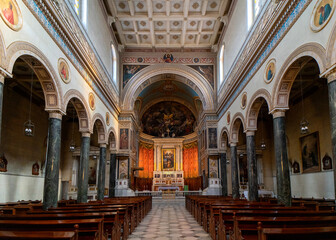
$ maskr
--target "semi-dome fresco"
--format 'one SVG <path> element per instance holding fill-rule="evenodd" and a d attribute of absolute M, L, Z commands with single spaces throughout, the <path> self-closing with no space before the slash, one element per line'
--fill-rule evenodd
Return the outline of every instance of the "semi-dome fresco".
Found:
<path fill-rule="evenodd" d="M 141 120 L 142 124 L 143 132 L 150 135 L 160 137 L 177 137 L 184 136 L 190 134 L 194 132 L 194 126 L 196 122 L 195 116 L 193 114 L 188 108 L 181 104 L 176 102 L 168 101 L 160 102 L 155 104 L 148 109 L 146 111 L 143 115 Z"/>

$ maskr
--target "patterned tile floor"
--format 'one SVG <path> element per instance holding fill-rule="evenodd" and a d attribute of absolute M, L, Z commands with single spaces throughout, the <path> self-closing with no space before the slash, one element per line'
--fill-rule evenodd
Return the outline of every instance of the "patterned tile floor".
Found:
<path fill-rule="evenodd" d="M 152 209 L 139 225 L 129 237 L 129 239 L 136 240 L 143 240 L 145 239 L 154 240 L 211 240 L 210 236 L 203 229 L 186 209 L 185 206 L 185 199 L 153 199 L 153 205 Z"/>

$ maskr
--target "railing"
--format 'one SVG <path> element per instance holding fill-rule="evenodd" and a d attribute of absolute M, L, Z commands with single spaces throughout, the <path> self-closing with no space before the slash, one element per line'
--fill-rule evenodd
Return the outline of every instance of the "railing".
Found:
<path fill-rule="evenodd" d="M 150 196 L 160 198 L 162 198 L 162 195 L 163 191 L 135 191 L 135 195 L 138 196 Z M 196 191 L 170 191 L 171 194 L 175 194 L 175 197 L 182 197 L 182 198 L 186 196 L 187 195 L 202 195 L 202 191 L 200 190 Z"/>

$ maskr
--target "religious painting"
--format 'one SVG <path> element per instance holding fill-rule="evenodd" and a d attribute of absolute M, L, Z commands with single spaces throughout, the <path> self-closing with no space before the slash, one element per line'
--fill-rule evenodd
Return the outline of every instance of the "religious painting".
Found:
<path fill-rule="evenodd" d="M 128 179 L 128 159 L 120 159 L 119 162 L 119 179 Z"/>
<path fill-rule="evenodd" d="M 175 169 L 175 149 L 162 149 L 162 167 L 163 171 L 174 171 Z"/>
<path fill-rule="evenodd" d="M 97 175 L 97 156 L 90 156 L 89 161 L 88 178 L 88 184 L 91 185 L 96 185 Z"/>
<path fill-rule="evenodd" d="M 129 148 L 128 143 L 129 145 L 129 129 L 120 129 L 120 149 L 127 149 Z"/>
<path fill-rule="evenodd" d="M 275 60 L 273 59 L 271 60 L 270 60 L 265 69 L 264 78 L 264 79 L 266 83 L 270 83 L 273 79 L 275 74 L 276 69 L 275 68 Z"/>
<path fill-rule="evenodd" d="M 91 109 L 91 110 L 95 110 L 95 98 L 93 94 L 94 93 L 89 93 L 89 105 Z"/>
<path fill-rule="evenodd" d="M 227 124 L 229 125 L 230 124 L 231 116 L 230 112 L 228 112 L 227 115 Z"/>
<path fill-rule="evenodd" d="M 247 104 L 247 94 L 245 91 L 242 96 L 241 103 L 241 108 L 244 109 L 245 109 L 245 108 Z"/>
<path fill-rule="evenodd" d="M 174 60 L 174 58 L 172 54 L 168 53 L 166 54 L 164 54 L 163 59 L 165 63 L 172 63 Z"/>
<path fill-rule="evenodd" d="M 15 0 L 0 0 L 0 9 L 1 13 L 0 14 L 3 20 L 9 28 L 10 27 L 12 30 L 17 31 L 21 29 L 23 23 L 22 16 L 21 12 L 17 3 Z"/>
<path fill-rule="evenodd" d="M 39 165 L 37 162 L 33 164 L 32 167 L 32 175 L 39 175 Z"/>
<path fill-rule="evenodd" d="M 144 68 L 148 66 L 149 65 L 123 65 L 123 88 L 124 88 L 131 78 L 138 72 Z"/>
<path fill-rule="evenodd" d="M 300 167 L 299 163 L 295 161 L 293 164 L 293 172 L 296 173 L 300 173 Z"/>
<path fill-rule="evenodd" d="M 4 155 L 3 155 L 1 156 L 0 157 L 0 172 L 7 172 L 7 166 L 8 162 Z"/>
<path fill-rule="evenodd" d="M 141 119 L 142 126 L 143 132 L 149 135 L 159 137 L 178 137 L 187 135 L 193 133 L 196 124 L 196 120 L 192 112 L 185 106 L 179 103 L 170 101 L 166 101 L 164 102 L 160 102 L 155 104 L 145 111 Z"/>
<path fill-rule="evenodd" d="M 319 141 L 319 136 L 318 132 L 315 132 L 300 138 L 301 153 L 302 163 L 302 172 L 304 173 L 308 173 L 320 171 L 320 162 Z"/>
<path fill-rule="evenodd" d="M 335 0 L 319 0 L 315 6 L 313 10 L 313 11 L 311 19 L 311 27 L 314 32 L 317 32 L 324 28 L 330 19 L 334 11 L 335 4 Z"/>
<path fill-rule="evenodd" d="M 209 158 L 209 175 L 210 173 L 209 177 L 212 178 L 218 178 L 218 159 L 216 158 Z"/>
<path fill-rule="evenodd" d="M 209 143 L 209 149 L 216 149 L 217 147 L 217 128 L 210 128 L 208 129 Z"/>
<path fill-rule="evenodd" d="M 322 160 L 323 168 L 323 170 L 328 170 L 332 169 L 332 160 L 330 156 L 326 153 Z"/>
<path fill-rule="evenodd" d="M 212 65 L 190 65 L 188 66 L 194 69 L 202 75 L 211 85 L 214 89 L 214 66 Z"/>
<path fill-rule="evenodd" d="M 109 126 L 110 124 L 110 115 L 107 111 L 106 113 L 106 125 Z"/>
<path fill-rule="evenodd" d="M 62 58 L 61 57 L 58 61 L 58 71 L 61 78 L 64 83 L 66 83 L 66 84 L 70 82 L 70 74 L 69 67 L 66 61 Z"/>

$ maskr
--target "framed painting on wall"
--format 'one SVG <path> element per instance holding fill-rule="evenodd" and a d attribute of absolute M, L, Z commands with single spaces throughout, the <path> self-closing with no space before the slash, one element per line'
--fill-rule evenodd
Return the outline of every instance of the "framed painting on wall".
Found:
<path fill-rule="evenodd" d="M 319 140 L 319 136 L 318 132 L 315 132 L 308 135 L 304 136 L 300 138 L 300 147 L 302 163 L 302 172 L 305 173 L 317 172 L 320 171 L 320 157 Z"/>
<path fill-rule="evenodd" d="M 175 149 L 162 149 L 162 167 L 163 171 L 174 171 L 175 169 Z"/>

